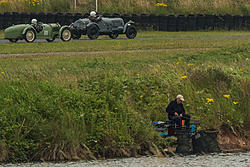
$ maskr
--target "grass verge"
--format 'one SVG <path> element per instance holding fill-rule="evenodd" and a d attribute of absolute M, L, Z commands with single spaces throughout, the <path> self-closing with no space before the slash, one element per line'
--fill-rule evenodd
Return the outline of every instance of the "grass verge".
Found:
<path fill-rule="evenodd" d="M 110 52 L 99 52 L 95 54 L 57 55 L 0 58 L 0 111 L 1 117 L 0 121 L 1 133 L 2 153 L 8 151 L 4 161 L 56 160 L 91 159 L 105 157 L 125 157 L 157 153 L 156 147 L 160 150 L 172 144 L 172 142 L 161 138 L 151 127 L 151 122 L 155 120 L 167 120 L 165 109 L 166 105 L 180 93 L 184 95 L 185 99 L 184 105 L 188 113 L 192 115 L 192 119 L 199 121 L 202 129 L 217 128 L 223 124 L 233 128 L 241 129 L 248 126 L 250 121 L 249 104 L 250 96 L 249 41 L 236 39 L 227 40 L 221 39 L 184 40 L 180 39 L 172 40 L 152 39 L 144 40 L 119 40 L 105 41 L 99 40 L 86 42 L 87 51 L 96 48 L 101 51 L 113 50 L 119 45 L 121 50 L 136 48 L 143 50 L 128 53 Z M 32 48 L 32 45 L 40 48 L 39 52 L 46 48 L 47 43 L 37 44 L 23 44 L 11 44 L 13 53 L 18 53 L 21 49 L 20 45 L 24 48 Z M 72 48 L 77 50 L 83 42 L 76 42 L 66 43 L 53 43 L 53 49 L 47 48 L 49 52 L 57 50 L 61 44 L 68 44 Z M 172 41 L 175 44 L 171 50 L 158 50 L 157 45 L 168 47 Z M 206 50 L 212 46 L 217 49 Z M 93 42 L 95 46 L 88 44 Z"/>

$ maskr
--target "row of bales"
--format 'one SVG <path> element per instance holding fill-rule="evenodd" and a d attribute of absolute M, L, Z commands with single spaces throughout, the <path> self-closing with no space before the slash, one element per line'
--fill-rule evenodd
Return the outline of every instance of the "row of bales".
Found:
<path fill-rule="evenodd" d="M 186 15 L 169 15 L 139 14 L 124 14 L 112 13 L 114 14 L 103 13 L 102 16 L 112 18 L 119 17 L 123 18 L 125 22 L 132 20 L 137 24 L 140 29 L 144 29 L 151 28 L 155 30 L 162 31 L 185 31 L 208 30 L 218 30 L 222 29 L 229 30 L 250 30 L 250 15 L 212 15 L 214 14 L 206 15 L 201 14 L 193 15 L 192 14 Z M 87 13 L 26 13 L 8 12 L 0 13 L 0 29 L 4 29 L 14 24 L 30 23 L 31 19 L 36 18 L 38 21 L 46 23 L 58 23 L 62 25 L 68 25 L 80 18 L 85 18 L 90 15 Z"/>

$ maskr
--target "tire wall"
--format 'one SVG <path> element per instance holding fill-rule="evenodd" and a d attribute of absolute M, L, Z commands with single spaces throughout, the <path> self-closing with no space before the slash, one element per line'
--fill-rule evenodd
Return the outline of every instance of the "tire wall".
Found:
<path fill-rule="evenodd" d="M 114 14 L 103 13 L 102 16 L 112 18 L 119 17 L 123 18 L 125 22 L 130 20 L 134 21 L 139 29 L 152 29 L 158 31 L 185 31 L 208 30 L 221 30 L 219 29 L 228 30 L 250 30 L 250 15 L 205 15 L 201 14 L 193 15 L 172 15 L 136 14 L 124 14 L 112 13 Z M 31 19 L 36 18 L 39 22 L 48 23 L 59 23 L 62 25 L 68 25 L 80 18 L 85 18 L 90 15 L 86 13 L 27 13 L 7 12 L 4 13 L 0 13 L 0 29 L 4 29 L 14 24 L 21 24 L 30 23 Z"/>

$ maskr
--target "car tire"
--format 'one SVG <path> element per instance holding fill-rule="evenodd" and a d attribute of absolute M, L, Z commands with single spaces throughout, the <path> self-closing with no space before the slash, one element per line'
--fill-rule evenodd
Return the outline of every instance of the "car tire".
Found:
<path fill-rule="evenodd" d="M 53 36 L 52 39 L 46 39 L 48 43 L 49 42 L 53 42 L 56 38 L 56 36 Z"/>
<path fill-rule="evenodd" d="M 97 26 L 92 26 L 87 29 L 87 34 L 89 39 L 93 40 L 98 38 L 100 34 L 99 35 L 99 30 Z"/>
<path fill-rule="evenodd" d="M 32 29 L 28 29 L 25 33 L 25 34 L 24 38 L 26 42 L 30 43 L 34 42 L 36 38 L 36 34 L 34 30 Z"/>
<path fill-rule="evenodd" d="M 109 37 L 112 39 L 116 39 L 117 38 L 119 34 L 117 33 L 111 33 L 113 34 L 109 34 Z"/>
<path fill-rule="evenodd" d="M 9 39 L 10 42 L 15 43 L 19 40 L 17 39 Z"/>
<path fill-rule="evenodd" d="M 67 42 L 71 40 L 72 36 L 72 34 L 69 28 L 64 28 L 61 33 L 61 40 L 65 42 Z"/>
<path fill-rule="evenodd" d="M 135 38 L 137 34 L 137 30 L 136 30 L 135 26 L 128 26 L 126 31 L 126 35 L 128 37 L 126 38 L 133 39 Z"/>

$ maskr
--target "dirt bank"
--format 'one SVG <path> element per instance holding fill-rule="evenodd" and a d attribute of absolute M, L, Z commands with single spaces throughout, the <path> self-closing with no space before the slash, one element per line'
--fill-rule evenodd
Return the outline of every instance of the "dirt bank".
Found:
<path fill-rule="evenodd" d="M 219 129 L 219 132 L 217 138 L 219 145 L 220 149 L 225 152 L 237 152 L 250 151 L 250 127 L 245 127 L 245 129 L 241 130 L 233 130 L 230 128 L 224 125 Z"/>

